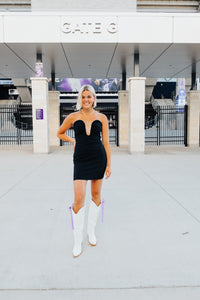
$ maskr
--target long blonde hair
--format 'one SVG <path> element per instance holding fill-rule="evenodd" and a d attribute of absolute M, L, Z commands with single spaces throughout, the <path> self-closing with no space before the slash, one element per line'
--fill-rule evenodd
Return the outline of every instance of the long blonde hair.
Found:
<path fill-rule="evenodd" d="M 79 91 L 78 97 L 77 100 L 76 109 L 79 110 L 82 108 L 82 93 L 85 91 L 90 91 L 93 95 L 95 98 L 94 104 L 93 107 L 96 107 L 96 94 L 94 88 L 90 85 L 83 85 Z"/>

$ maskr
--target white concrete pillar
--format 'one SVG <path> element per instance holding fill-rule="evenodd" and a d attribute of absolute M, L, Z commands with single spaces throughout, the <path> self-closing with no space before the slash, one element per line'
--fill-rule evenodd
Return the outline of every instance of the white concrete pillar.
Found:
<path fill-rule="evenodd" d="M 187 140 L 188 146 L 199 146 L 200 138 L 200 128 L 199 130 L 200 124 L 200 91 L 195 90 L 191 90 L 191 91 L 187 93 L 188 114 L 188 123 Z"/>
<path fill-rule="evenodd" d="M 60 125 L 60 108 L 59 97 L 60 93 L 57 91 L 49 91 L 49 126 L 50 142 L 50 146 L 58 146 L 60 145 L 60 141 L 57 136 L 57 132 Z"/>
<path fill-rule="evenodd" d="M 137 152 L 144 152 L 145 144 L 145 134 L 144 127 L 145 115 L 144 117 L 145 111 L 145 79 L 147 78 L 141 77 L 132 77 L 130 78 L 129 79 L 129 149 L 130 153 Z"/>
<path fill-rule="evenodd" d="M 32 98 L 33 120 L 33 145 L 34 153 L 49 153 L 49 119 L 48 121 L 49 114 L 48 110 L 49 110 L 48 87 L 48 82 L 47 78 L 41 77 L 33 77 L 32 79 L 31 77 L 32 85 Z"/>
<path fill-rule="evenodd" d="M 119 91 L 118 92 L 118 100 L 119 118 L 119 146 L 122 147 L 128 147 L 129 141 L 129 102 L 128 91 L 126 90 L 121 90 Z"/>

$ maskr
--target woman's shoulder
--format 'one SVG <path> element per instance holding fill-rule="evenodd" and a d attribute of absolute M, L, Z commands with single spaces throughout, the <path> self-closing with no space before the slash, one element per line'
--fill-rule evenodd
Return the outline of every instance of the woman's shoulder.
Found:
<path fill-rule="evenodd" d="M 98 112 L 97 111 L 98 116 L 102 123 L 103 122 L 107 122 L 107 118 L 105 114 Z"/>
<path fill-rule="evenodd" d="M 65 119 L 66 122 L 70 122 L 72 126 L 74 123 L 79 117 L 80 112 L 79 111 L 75 111 L 77 112 L 74 112 L 68 115 Z"/>
<path fill-rule="evenodd" d="M 72 121 L 72 122 L 76 120 L 80 113 L 79 111 L 71 113 L 66 117 Z"/>
<path fill-rule="evenodd" d="M 78 117 L 76 116 L 80 115 L 80 111 L 77 111 L 70 114 L 74 117 Z"/>

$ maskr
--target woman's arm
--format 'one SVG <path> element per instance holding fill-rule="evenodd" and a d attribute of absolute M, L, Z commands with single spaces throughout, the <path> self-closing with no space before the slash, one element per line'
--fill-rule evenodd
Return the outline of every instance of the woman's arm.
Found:
<path fill-rule="evenodd" d="M 108 121 L 106 116 L 102 114 L 102 140 L 105 150 L 107 158 L 107 164 L 105 173 L 106 175 L 106 179 L 110 177 L 111 173 L 111 153 L 109 139 L 109 132 Z"/>
<path fill-rule="evenodd" d="M 57 137 L 64 141 L 70 142 L 74 144 L 75 146 L 75 139 L 70 137 L 67 134 L 66 136 L 66 131 L 71 127 L 73 126 L 74 117 L 74 113 L 71 114 L 65 118 L 65 119 L 59 129 L 57 133 Z"/>

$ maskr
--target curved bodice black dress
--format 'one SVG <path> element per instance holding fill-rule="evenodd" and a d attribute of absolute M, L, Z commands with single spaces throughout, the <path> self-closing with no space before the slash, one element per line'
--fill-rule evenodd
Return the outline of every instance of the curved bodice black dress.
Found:
<path fill-rule="evenodd" d="M 76 143 L 73 159 L 74 165 L 74 180 L 92 180 L 103 179 L 105 171 L 107 162 L 106 153 L 103 145 L 101 139 L 102 124 L 100 120 L 94 120 L 91 125 L 90 134 L 91 135 L 87 135 L 85 124 L 83 120 L 78 120 L 74 122 L 74 127 Z"/>

